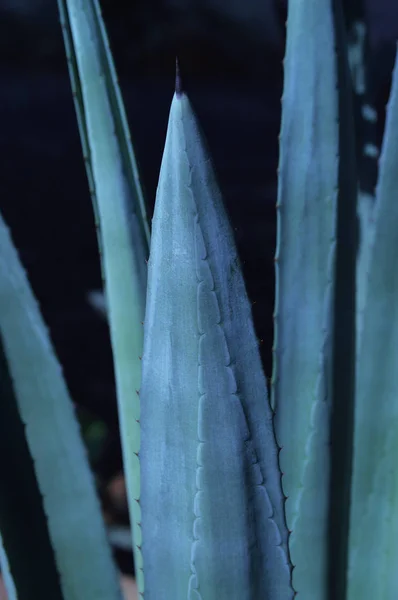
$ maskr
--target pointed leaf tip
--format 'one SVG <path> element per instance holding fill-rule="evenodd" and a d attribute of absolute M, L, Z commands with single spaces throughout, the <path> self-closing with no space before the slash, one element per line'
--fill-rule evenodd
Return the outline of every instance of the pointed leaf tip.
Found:
<path fill-rule="evenodd" d="M 175 87 L 175 92 L 177 97 L 181 97 L 183 93 L 182 84 L 179 65 L 178 58 L 177 56 L 176 59 L 176 66 Z"/>

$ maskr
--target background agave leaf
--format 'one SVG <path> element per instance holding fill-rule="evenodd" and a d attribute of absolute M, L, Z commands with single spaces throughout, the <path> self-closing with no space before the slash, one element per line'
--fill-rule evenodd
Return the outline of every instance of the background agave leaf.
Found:
<path fill-rule="evenodd" d="M 11 574 L 7 557 L 0 534 L 0 561 L 1 573 L 7 595 L 7 600 L 17 600 L 17 595 L 15 585 Z"/>
<path fill-rule="evenodd" d="M 372 241 L 374 218 L 373 218 L 375 199 L 374 189 L 376 181 L 373 177 L 377 170 L 377 163 L 379 155 L 379 149 L 376 143 L 377 135 L 377 112 L 370 102 L 369 77 L 369 28 L 366 22 L 365 0 L 354 0 L 344 4 L 344 7 L 348 30 L 348 57 L 354 93 L 355 119 L 355 139 L 357 150 L 358 193 L 357 209 L 360 241 L 358 251 L 356 275 L 357 301 L 356 316 L 357 348 L 359 346 L 362 318 L 366 293 L 367 278 L 369 259 L 369 250 L 372 245 Z"/>
<path fill-rule="evenodd" d="M 396 59 L 391 95 L 388 108 L 385 134 L 380 163 L 380 170 L 374 219 L 374 231 L 370 252 L 369 269 L 358 362 L 355 421 L 354 454 L 350 522 L 350 547 L 348 581 L 348 600 L 382 598 L 386 600 L 395 600 L 398 596 L 398 481 L 397 466 L 398 444 L 398 375 L 397 364 L 398 342 L 398 270 L 397 266 L 398 244 L 398 62 Z"/>
<path fill-rule="evenodd" d="M 286 518 L 290 534 L 289 545 L 293 566 L 293 587 L 303 598 L 327 598 L 327 541 L 330 464 L 330 420 L 331 398 L 330 379 L 336 237 L 339 137 L 338 132 L 338 108 L 337 71 L 333 12 L 331 1 L 315 2 L 296 0 L 288 5 L 287 34 L 280 148 L 276 266 L 274 369 L 272 381 L 272 404 L 276 412 L 275 421 L 277 439 L 281 449 L 279 457 L 286 503 Z"/>
<path fill-rule="evenodd" d="M 44 512 L 48 520 L 48 532 L 60 578 L 60 592 L 57 574 L 47 559 L 48 572 L 44 568 L 36 575 L 42 586 L 40 595 L 31 595 L 29 578 L 14 577 L 16 585 L 26 586 L 20 599 L 44 597 L 61 598 L 65 600 L 108 600 L 121 598 L 116 570 L 114 566 L 86 453 L 72 403 L 58 362 L 53 351 L 47 330 L 4 221 L 0 217 L 0 332 L 9 373 L 5 372 L 3 360 L 2 387 L 3 394 L 2 412 L 12 416 L 9 420 L 2 419 L 3 427 L 15 428 L 17 446 L 9 452 L 15 452 L 22 478 L 26 477 L 24 498 L 29 494 L 30 506 L 36 507 L 31 526 L 38 522 L 30 533 L 28 527 L 24 535 L 13 535 L 12 526 L 18 528 L 18 519 L 23 516 L 23 511 L 11 522 L 12 504 L 8 505 L 8 514 L 2 514 L 2 535 L 12 574 L 17 573 L 14 564 L 22 563 L 22 570 L 29 569 L 29 562 L 36 560 L 34 550 L 29 557 L 23 549 L 25 536 L 34 535 L 36 525 L 40 532 L 40 542 L 47 534 Z M 43 503 L 44 513 L 40 516 L 38 496 L 33 475 L 33 465 Z M 2 492 L 2 502 L 11 501 L 13 490 L 7 486 Z M 24 427 L 28 449 L 21 447 Z M 35 550 L 39 557 L 45 541 Z M 12 552 L 8 553 L 8 540 L 12 543 Z M 3 430 L 2 441 L 6 437 Z M 10 428 L 8 435 L 13 436 Z M 17 484 L 22 482 L 16 477 Z"/>
<path fill-rule="evenodd" d="M 370 252 L 373 245 L 373 238 L 375 231 L 375 199 L 372 195 L 358 190 L 358 213 L 360 232 L 360 240 L 357 264 L 357 302 L 356 315 L 357 347 L 360 348 L 363 320 L 363 316 L 367 294 L 368 276 L 371 253 Z"/>
<path fill-rule="evenodd" d="M 287 553 L 287 534 L 271 412 L 248 300 L 231 229 L 221 199 L 208 154 L 203 145 L 197 123 L 186 95 L 175 94 L 172 102 L 154 214 L 149 265 L 141 395 L 141 492 L 145 594 L 146 600 L 178 600 L 287 599 L 293 597 Z"/>
<path fill-rule="evenodd" d="M 140 387 L 143 338 L 142 322 L 144 317 L 146 279 L 146 260 L 148 253 L 149 230 L 146 218 L 143 198 L 123 107 L 99 6 L 97 0 L 59 0 L 59 5 L 76 104 L 85 159 L 88 164 L 88 173 L 95 214 L 100 231 L 99 238 L 103 274 L 109 313 L 109 319 L 114 360 L 122 444 L 130 512 L 133 529 L 134 551 L 137 580 L 141 577 L 141 560 L 140 507 L 137 501 L 140 494 L 138 454 L 140 440 L 138 391 Z"/>

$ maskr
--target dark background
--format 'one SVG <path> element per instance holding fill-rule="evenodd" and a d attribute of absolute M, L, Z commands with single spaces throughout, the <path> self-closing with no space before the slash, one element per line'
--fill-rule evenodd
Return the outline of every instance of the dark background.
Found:
<path fill-rule="evenodd" d="M 132 137 L 151 218 L 174 84 L 175 56 L 179 57 L 183 82 L 206 135 L 225 202 L 233 223 L 253 312 L 267 376 L 271 376 L 272 319 L 274 284 L 275 207 L 277 188 L 278 139 L 282 88 L 286 8 L 286 0 L 105 0 L 101 2 L 130 125 Z M 0 209 L 10 228 L 47 322 L 70 389 L 85 426 L 101 420 L 108 430 L 102 451 L 91 457 L 102 488 L 122 468 L 111 352 L 107 324 L 87 302 L 87 293 L 101 287 L 96 235 L 64 51 L 56 0 L 0 0 Z M 391 0 L 350 1 L 345 4 L 349 32 L 356 18 L 363 18 L 367 25 L 367 94 L 380 115 L 374 138 L 380 146 L 398 30 L 398 2 Z M 362 185 L 373 191 L 376 163 L 366 168 Z M 115 516 L 115 521 L 128 521 L 124 509 Z M 131 558 L 121 568 L 130 571 Z"/>

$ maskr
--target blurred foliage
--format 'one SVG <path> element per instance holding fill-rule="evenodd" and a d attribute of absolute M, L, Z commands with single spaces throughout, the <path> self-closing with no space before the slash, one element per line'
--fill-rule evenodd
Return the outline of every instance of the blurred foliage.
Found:
<path fill-rule="evenodd" d="M 87 448 L 90 464 L 94 467 L 102 457 L 105 449 L 109 433 L 107 424 L 92 412 L 83 407 L 79 406 L 77 408 L 77 415 L 81 428 L 83 438 Z"/>

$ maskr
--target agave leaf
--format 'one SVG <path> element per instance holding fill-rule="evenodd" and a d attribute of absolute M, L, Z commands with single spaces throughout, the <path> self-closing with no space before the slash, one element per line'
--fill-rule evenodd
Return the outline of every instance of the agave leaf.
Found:
<path fill-rule="evenodd" d="M 88 0 L 84 2 L 77 0 L 58 0 L 59 11 L 73 96 L 89 185 L 96 221 L 99 244 L 102 250 L 99 228 L 99 218 L 96 200 L 95 183 L 95 177 L 93 173 L 92 150 L 93 138 L 87 127 L 86 116 L 88 111 L 92 109 L 93 98 L 88 98 L 86 89 L 83 90 L 88 72 L 82 70 L 78 58 L 82 50 L 87 50 L 87 39 L 80 39 L 77 31 L 72 29 L 70 15 L 83 16 L 82 9 L 90 21 L 92 36 L 91 56 L 102 69 L 102 76 L 105 82 L 105 92 L 108 97 L 111 114 L 107 115 L 107 125 L 113 125 L 115 134 L 118 140 L 121 157 L 133 201 L 130 208 L 138 220 L 147 246 L 150 238 L 144 198 L 135 156 L 133 149 L 126 115 L 109 44 L 99 5 L 97 0 Z M 98 74 L 98 69 L 91 72 L 92 75 Z"/>
<path fill-rule="evenodd" d="M 146 312 L 141 396 L 141 493 L 145 600 L 256 600 L 262 598 L 283 600 L 293 598 L 287 554 L 287 534 L 271 411 L 248 299 L 231 229 L 195 117 L 186 94 L 176 94 L 172 102 L 153 219 Z"/>
<path fill-rule="evenodd" d="M 60 367 L 53 350 L 48 332 L 5 223 L 0 216 L 0 332 L 12 384 L 7 384 L 6 376 L 2 373 L 2 389 L 8 394 L 3 400 L 2 412 L 11 415 L 19 412 L 20 426 L 13 416 L 9 427 L 15 427 L 16 437 L 15 451 L 20 462 L 21 479 L 27 473 L 26 493 L 32 502 L 37 502 L 30 494 L 33 485 L 29 463 L 33 461 L 35 474 L 42 496 L 44 511 L 48 520 L 48 531 L 60 577 L 63 600 L 120 600 L 121 596 L 116 570 L 113 563 L 92 475 L 72 403 Z M 3 534 L 12 525 L 8 520 L 2 534 L 12 573 L 14 564 L 27 553 L 21 549 L 21 557 L 8 553 L 7 541 Z M 29 453 L 21 450 L 20 433 L 24 425 Z M 6 487 L 2 492 L 3 502 L 13 490 Z M 47 595 L 32 596 L 28 593 L 20 598 L 51 597 Z M 45 582 L 48 573 L 42 571 L 39 576 Z M 20 549 L 24 544 L 24 538 L 19 538 Z M 55 593 L 52 598 L 61 598 L 61 594 Z M 12 539 L 13 548 L 17 540 Z M 15 584 L 20 585 L 16 577 Z"/>
<path fill-rule="evenodd" d="M 7 587 L 11 580 L 15 585 L 15 592 L 20 599 L 29 600 L 44 597 L 62 600 L 63 596 L 60 583 L 60 579 L 49 534 L 47 518 L 44 510 L 42 494 L 36 476 L 34 463 L 26 436 L 26 427 L 19 410 L 18 401 L 12 379 L 1 332 L 0 339 L 0 435 L 1 476 L 2 488 L 0 496 L 0 525 L 1 539 L 4 550 L 1 555 L 2 565 L 5 571 Z"/>
<path fill-rule="evenodd" d="M 360 241 L 358 253 L 356 275 L 356 284 L 357 292 L 356 297 L 357 301 L 356 308 L 356 316 L 357 348 L 359 348 L 361 343 L 362 321 L 367 294 L 368 276 L 372 244 L 375 228 L 374 211 L 375 213 L 375 198 L 371 195 L 359 190 L 358 195 L 358 202 L 357 206 L 360 232 Z"/>
<path fill-rule="evenodd" d="M 367 90 L 366 63 L 367 29 L 364 17 L 364 2 L 346 6 L 350 23 L 348 43 L 348 59 L 354 91 L 357 98 L 356 131 L 358 137 L 367 142 L 360 150 L 359 165 L 359 184 L 357 208 L 360 236 L 360 242 L 358 251 L 356 275 L 356 298 L 357 302 L 356 311 L 356 325 L 357 339 L 356 346 L 359 347 L 362 324 L 362 317 L 366 293 L 367 277 L 369 261 L 369 251 L 374 228 L 373 225 L 374 221 L 373 216 L 375 200 L 374 194 L 361 189 L 362 180 L 367 178 L 366 172 L 369 168 L 369 157 L 376 161 L 378 156 L 378 147 L 370 143 L 376 132 L 375 124 L 377 120 L 377 111 L 366 102 L 369 95 Z M 357 16 L 350 14 L 350 7 L 359 11 Z"/>
<path fill-rule="evenodd" d="M 11 574 L 7 557 L 4 547 L 3 542 L 0 534 L 0 563 L 1 569 L 0 574 L 1 574 L 6 591 L 7 595 L 7 600 L 17 600 L 17 594 L 14 582 Z"/>
<path fill-rule="evenodd" d="M 362 330 L 358 361 L 355 416 L 353 474 L 351 497 L 349 570 L 348 575 L 348 600 L 372 600 L 379 598 L 394 600 L 398 597 L 398 477 L 397 466 L 398 444 L 398 373 L 397 364 L 398 342 L 398 270 L 397 266 L 398 246 L 398 58 L 395 65 L 382 151 L 374 217 L 374 232 L 371 245 L 366 300 L 362 320 Z"/>
<path fill-rule="evenodd" d="M 76 108 L 80 119 L 83 148 L 87 151 L 94 188 L 93 204 L 100 230 L 99 236 L 102 267 L 105 285 L 115 369 L 122 444 L 134 546 L 134 555 L 139 588 L 142 592 L 140 542 L 140 507 L 137 501 L 140 494 L 138 454 L 140 440 L 138 392 L 141 380 L 141 368 L 140 357 L 142 353 L 146 281 L 146 260 L 148 253 L 149 230 L 146 219 L 143 199 L 126 120 L 106 35 L 97 0 L 59 0 L 72 81 L 77 98 Z"/>
<path fill-rule="evenodd" d="M 275 311 L 274 371 L 272 381 L 272 404 L 276 412 L 275 422 L 278 444 L 282 447 L 279 456 L 283 489 L 286 496 L 286 519 L 290 531 L 289 546 L 293 566 L 293 586 L 300 596 L 321 600 L 326 597 L 328 504 L 330 465 L 329 429 L 330 425 L 330 385 L 333 282 L 336 244 L 338 166 L 338 100 L 334 24 L 331 1 L 311 2 L 297 0 L 289 3 L 280 143 L 279 183 L 277 211 L 276 288 Z"/>

